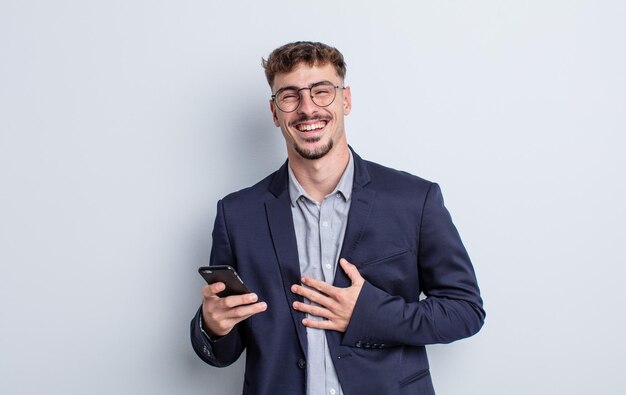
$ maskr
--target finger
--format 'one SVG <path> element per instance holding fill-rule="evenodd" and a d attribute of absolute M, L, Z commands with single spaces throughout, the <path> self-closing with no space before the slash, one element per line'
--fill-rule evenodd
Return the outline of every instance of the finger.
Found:
<path fill-rule="evenodd" d="M 235 307 L 236 308 L 227 309 L 219 311 L 214 311 L 210 316 L 213 320 L 213 321 L 225 323 L 227 327 L 228 321 L 234 324 L 247 318 L 251 316 L 267 310 L 267 304 L 264 302 L 261 302 L 253 304 Z"/>
<path fill-rule="evenodd" d="M 320 293 L 313 289 L 308 288 L 295 284 L 291 286 L 291 291 L 307 299 L 312 302 L 332 309 L 336 304 L 332 299 Z"/>
<path fill-rule="evenodd" d="M 323 293 L 332 297 L 336 291 L 336 287 L 333 286 L 323 281 L 322 281 L 308 277 L 302 277 L 301 279 L 302 283 Z"/>
<path fill-rule="evenodd" d="M 248 294 L 238 295 L 233 295 L 225 297 L 221 299 L 224 307 L 229 308 L 233 308 L 238 306 L 245 305 L 257 302 L 258 296 L 252 292 Z"/>
<path fill-rule="evenodd" d="M 222 282 L 217 282 L 215 283 L 209 285 L 209 286 L 213 294 L 216 294 L 223 291 L 226 287 L 224 283 Z"/>
<path fill-rule="evenodd" d="M 230 319 L 234 319 L 238 322 L 243 320 L 251 316 L 262 312 L 267 310 L 267 304 L 264 302 L 260 302 L 252 304 L 240 306 L 229 310 L 225 317 L 225 318 Z"/>
<path fill-rule="evenodd" d="M 306 318 L 302 320 L 302 324 L 307 327 L 312 328 L 328 330 L 340 330 L 340 328 L 337 324 L 332 321 L 328 320 L 312 320 Z"/>
<path fill-rule="evenodd" d="M 318 306 L 309 305 L 301 302 L 293 302 L 293 308 L 298 311 L 314 316 L 328 319 L 332 317 L 333 315 L 328 309 Z"/>
<path fill-rule="evenodd" d="M 355 265 L 349 262 L 344 258 L 340 258 L 340 264 L 345 273 L 347 274 L 351 281 L 353 285 L 361 285 L 365 282 L 363 278 Z"/>
<path fill-rule="evenodd" d="M 221 282 L 218 282 L 206 285 L 203 289 L 203 296 L 205 297 L 209 297 L 214 296 L 225 289 L 225 284 Z"/>
<path fill-rule="evenodd" d="M 240 306 L 233 308 L 226 308 L 222 307 L 212 308 L 203 304 L 203 318 L 206 325 L 212 332 L 221 336 L 229 332 L 233 326 L 249 317 L 267 310 L 267 304 L 264 302 L 259 302 L 254 304 Z M 215 307 L 218 303 L 212 299 L 211 298 L 207 304 L 213 304 Z"/>

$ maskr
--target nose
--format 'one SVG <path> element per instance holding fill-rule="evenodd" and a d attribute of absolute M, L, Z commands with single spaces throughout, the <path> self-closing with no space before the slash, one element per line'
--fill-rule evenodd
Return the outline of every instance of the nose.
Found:
<path fill-rule="evenodd" d="M 311 96 L 311 92 L 309 88 L 303 89 L 300 93 L 300 103 L 298 109 L 298 113 L 311 114 L 317 111 L 318 107 L 313 101 Z"/>

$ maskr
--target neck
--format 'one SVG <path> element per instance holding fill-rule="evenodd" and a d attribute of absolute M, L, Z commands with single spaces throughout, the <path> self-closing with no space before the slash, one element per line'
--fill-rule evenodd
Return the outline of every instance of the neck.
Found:
<path fill-rule="evenodd" d="M 343 144 L 335 147 L 322 158 L 315 160 L 310 160 L 302 158 L 299 154 L 292 150 L 288 150 L 289 164 L 296 178 L 304 190 L 314 199 L 318 202 L 322 202 L 325 196 L 329 194 L 335 189 L 341 178 L 349 162 L 350 155 L 347 144 Z"/>

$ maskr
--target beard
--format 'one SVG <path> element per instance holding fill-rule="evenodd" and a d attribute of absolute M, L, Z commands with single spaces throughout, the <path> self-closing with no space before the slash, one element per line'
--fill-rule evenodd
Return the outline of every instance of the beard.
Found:
<path fill-rule="evenodd" d="M 322 146 L 312 150 L 309 150 L 304 148 L 294 141 L 293 144 L 294 149 L 302 158 L 310 160 L 316 160 L 321 158 L 328 154 L 333 147 L 334 143 L 331 137 L 328 142 Z M 297 124 L 312 121 L 325 121 L 327 124 L 331 122 L 331 117 L 322 115 L 308 116 L 303 114 L 296 119 L 290 122 L 290 126 L 297 129 Z M 322 136 L 318 137 L 312 137 L 303 139 L 307 143 L 318 143 L 322 138 Z"/>
<path fill-rule="evenodd" d="M 302 158 L 310 160 L 316 160 L 321 158 L 325 156 L 332 149 L 334 144 L 332 139 L 330 139 L 327 144 L 324 145 L 313 150 L 309 150 L 305 149 L 294 142 L 294 149 Z M 322 138 L 312 138 L 305 141 L 308 142 L 317 142 Z"/>

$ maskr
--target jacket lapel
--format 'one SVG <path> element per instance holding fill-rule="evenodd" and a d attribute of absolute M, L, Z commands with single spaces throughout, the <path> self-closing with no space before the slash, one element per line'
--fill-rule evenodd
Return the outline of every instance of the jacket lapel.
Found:
<path fill-rule="evenodd" d="M 375 197 L 375 191 L 365 187 L 370 181 L 370 177 L 365 162 L 352 150 L 355 167 L 354 179 L 350 210 L 348 216 L 348 220 L 340 257 L 346 259 L 358 267 L 360 263 L 351 261 L 355 251 L 360 242 L 362 235 L 366 228 Z M 336 272 L 333 285 L 337 287 L 347 287 L 351 285 L 350 280 L 345 273 L 339 266 Z"/>
<path fill-rule="evenodd" d="M 288 187 L 288 178 L 287 163 L 285 163 L 275 175 L 270 186 L 270 190 L 276 198 L 270 200 L 265 203 L 267 217 L 274 248 L 276 252 L 284 290 L 300 344 L 306 357 L 307 349 L 306 328 L 300 322 L 305 318 L 304 314 L 293 309 L 292 304 L 297 300 L 302 302 L 303 298 L 291 292 L 291 284 L 301 284 L 301 278 L 298 252 Z"/>

